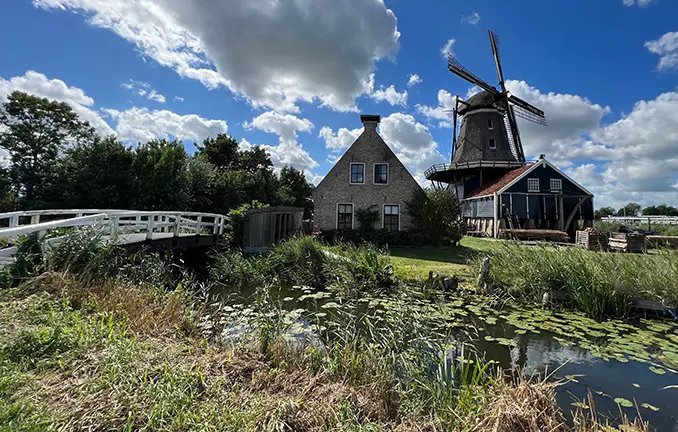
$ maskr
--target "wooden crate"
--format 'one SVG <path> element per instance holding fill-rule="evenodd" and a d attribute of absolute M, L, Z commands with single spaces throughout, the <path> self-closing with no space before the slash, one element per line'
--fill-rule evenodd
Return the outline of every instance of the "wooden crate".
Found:
<path fill-rule="evenodd" d="M 641 234 L 623 233 L 611 233 L 609 240 L 609 247 L 615 251 L 639 253 L 646 251 L 645 235 Z"/>
<path fill-rule="evenodd" d="M 608 249 L 608 235 L 604 233 L 584 231 L 577 231 L 575 244 L 580 247 L 590 250 L 594 250 L 599 251 Z"/>
<path fill-rule="evenodd" d="M 648 235 L 647 238 L 648 242 L 652 247 L 657 248 L 665 248 L 678 249 L 678 236 L 668 236 L 652 235 Z"/>

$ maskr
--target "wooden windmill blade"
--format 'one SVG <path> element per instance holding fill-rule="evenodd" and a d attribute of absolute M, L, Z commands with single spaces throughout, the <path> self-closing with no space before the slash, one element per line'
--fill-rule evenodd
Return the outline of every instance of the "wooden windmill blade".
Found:
<path fill-rule="evenodd" d="M 503 92 L 506 92 L 505 81 L 503 76 L 503 72 L 500 60 L 499 45 L 499 39 L 497 35 L 492 30 L 488 30 L 490 41 L 491 46 L 495 62 L 499 84 Z"/>
<path fill-rule="evenodd" d="M 457 129 L 458 103 L 459 105 L 459 95 L 456 95 L 455 102 L 455 107 L 453 113 L 453 146 L 452 157 L 454 157 L 454 152 L 456 151 Z"/>
<path fill-rule="evenodd" d="M 523 108 L 519 106 L 513 106 L 514 112 L 516 116 L 534 123 L 539 124 L 544 126 L 548 126 L 547 120 L 544 115 L 540 116 L 535 114 L 530 111 L 528 111 Z"/>
<path fill-rule="evenodd" d="M 508 106 L 508 108 L 505 113 L 505 126 L 507 130 L 507 134 L 509 138 L 509 142 L 512 146 L 514 155 L 519 162 L 524 162 L 526 161 L 522 144 L 514 111 L 512 106 Z"/>
<path fill-rule="evenodd" d="M 512 104 L 521 108 L 539 117 L 545 117 L 544 112 L 540 109 L 521 99 L 513 95 L 508 95 L 508 101 Z"/>
<path fill-rule="evenodd" d="M 471 83 L 476 85 L 481 88 L 489 92 L 494 95 L 500 94 L 499 93 L 496 88 L 490 85 L 472 73 L 461 64 L 452 54 L 448 54 L 448 69 L 453 73 L 461 77 Z"/>

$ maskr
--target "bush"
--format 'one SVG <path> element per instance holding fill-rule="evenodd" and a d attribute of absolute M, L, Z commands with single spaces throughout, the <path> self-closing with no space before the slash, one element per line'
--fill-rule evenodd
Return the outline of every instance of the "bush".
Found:
<path fill-rule="evenodd" d="M 225 250 L 216 253 L 214 256 L 214 261 L 209 270 L 209 274 L 211 279 L 218 284 L 226 287 L 230 290 L 240 290 L 257 287 L 262 285 L 264 280 L 264 276 L 257 265 L 263 258 L 259 260 L 253 259 L 247 259 L 240 251 L 234 250 Z"/>
<path fill-rule="evenodd" d="M 415 230 L 424 240 L 428 245 L 439 246 L 445 244 L 457 245 L 465 233 L 466 228 L 461 217 L 461 207 L 455 194 L 445 190 L 429 190 L 418 190 L 406 204 L 405 213 L 410 217 Z"/>

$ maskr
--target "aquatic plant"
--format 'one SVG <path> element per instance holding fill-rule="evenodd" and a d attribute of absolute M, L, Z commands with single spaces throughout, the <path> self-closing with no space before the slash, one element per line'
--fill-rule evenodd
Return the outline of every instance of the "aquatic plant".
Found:
<path fill-rule="evenodd" d="M 670 305 L 678 305 L 678 251 L 661 251 L 655 254 L 623 254 L 594 252 L 576 248 L 558 248 L 543 245 L 531 247 L 511 244 L 506 244 L 491 252 L 491 277 L 494 284 L 505 289 L 517 298 L 532 302 L 541 302 L 546 292 L 552 297 L 561 294 L 565 296 L 565 302 L 593 317 L 624 316 L 628 314 L 631 300 L 640 299 L 662 301 Z"/>

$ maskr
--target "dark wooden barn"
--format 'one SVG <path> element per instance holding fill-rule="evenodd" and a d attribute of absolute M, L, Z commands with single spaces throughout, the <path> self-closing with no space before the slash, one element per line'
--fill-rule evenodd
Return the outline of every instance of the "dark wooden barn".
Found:
<path fill-rule="evenodd" d="M 561 171 L 545 159 L 508 172 L 497 180 L 475 190 L 462 200 L 462 214 L 471 230 L 496 238 L 502 229 L 539 229 L 565 231 L 574 239 L 574 232 L 579 228 L 592 225 L 594 214 L 593 194 Z"/>

